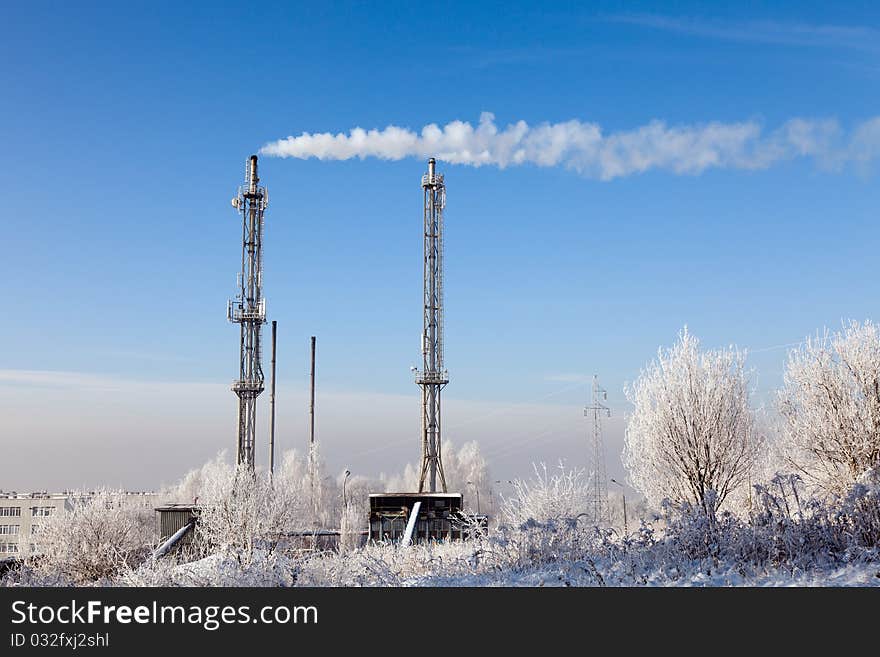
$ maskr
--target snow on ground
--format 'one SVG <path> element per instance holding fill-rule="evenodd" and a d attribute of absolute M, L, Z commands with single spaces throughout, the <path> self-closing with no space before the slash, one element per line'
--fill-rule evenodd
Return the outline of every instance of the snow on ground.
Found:
<path fill-rule="evenodd" d="M 447 574 L 439 562 L 403 565 L 421 549 L 387 546 L 387 561 L 360 551 L 346 555 L 310 555 L 301 560 L 272 555 L 255 554 L 252 564 L 240 563 L 236 556 L 217 554 L 189 563 L 176 565 L 160 570 L 142 568 L 119 583 L 131 585 L 198 586 L 344 586 L 441 587 L 599 587 L 603 586 L 720 587 L 850 587 L 880 586 L 880 563 L 857 564 L 803 571 L 780 568 L 750 573 L 730 564 L 707 565 L 697 561 L 679 569 L 638 570 L 625 562 L 588 559 L 501 569 L 492 567 L 468 572 L 454 565 Z"/>
<path fill-rule="evenodd" d="M 586 564 L 566 563 L 566 564 L 503 572 L 492 575 L 479 575 L 464 577 L 451 577 L 437 576 L 413 578 L 404 582 L 404 586 L 530 587 L 627 586 L 695 587 L 852 587 L 880 586 L 880 564 L 863 564 L 809 572 L 791 573 L 783 569 L 746 576 L 733 567 L 722 567 L 709 573 L 698 572 L 679 578 L 671 579 L 667 573 L 644 573 L 642 582 L 615 579 L 611 573 L 598 572 L 600 580 Z"/>
<path fill-rule="evenodd" d="M 119 583 L 128 586 L 176 586 L 193 587 L 216 586 L 250 586 L 254 587 L 279 586 L 295 586 L 296 565 L 294 561 L 282 555 L 255 550 L 249 559 L 244 555 L 227 552 L 213 554 L 198 560 L 185 563 L 177 563 L 157 561 L 149 561 L 138 568 L 124 575 Z"/>

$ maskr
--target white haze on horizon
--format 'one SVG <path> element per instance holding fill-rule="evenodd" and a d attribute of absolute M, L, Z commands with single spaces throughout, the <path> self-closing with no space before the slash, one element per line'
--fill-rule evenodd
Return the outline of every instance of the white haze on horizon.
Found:
<path fill-rule="evenodd" d="M 847 134 L 836 119 L 816 119 L 794 118 L 767 133 L 756 120 L 732 123 L 713 122 L 671 126 L 658 119 L 631 130 L 605 133 L 597 123 L 574 120 L 556 123 L 543 122 L 532 126 L 521 120 L 499 129 L 492 112 L 483 112 L 476 127 L 467 121 L 454 120 L 441 127 L 435 123 L 426 124 L 420 131 L 390 125 L 381 130 L 356 127 L 345 133 L 304 133 L 268 143 L 260 151 L 263 155 L 286 158 L 332 160 L 365 159 L 398 160 L 411 157 L 424 159 L 430 157 L 453 164 L 504 168 L 528 164 L 540 167 L 560 167 L 574 171 L 586 177 L 608 180 L 653 170 L 694 175 L 711 168 L 762 170 L 780 162 L 800 158 L 810 159 L 823 169 L 838 170 L 847 165 L 865 166 L 880 156 L 880 115 L 856 124 Z"/>
<path fill-rule="evenodd" d="M 5 422 L 0 437 L 0 490 L 24 492 L 105 486 L 150 491 L 172 483 L 225 450 L 228 456 L 234 453 L 237 402 L 227 383 L 143 381 L 88 373 L 14 370 L 0 370 L 0 410 Z M 563 458 L 568 467 L 587 468 L 589 422 L 580 403 L 508 403 L 444 398 L 444 445 L 448 448 L 476 440 L 486 460 L 493 480 L 503 480 L 496 488 L 504 492 L 507 479 L 530 478 L 533 462 L 553 467 Z M 419 396 L 415 385 L 411 395 L 321 390 L 316 398 L 316 436 L 330 476 L 349 468 L 353 475 L 372 477 L 399 475 L 407 464 L 416 462 L 419 455 Z M 281 383 L 277 390 L 276 458 L 289 449 L 306 450 L 308 437 L 308 386 Z M 619 416 L 604 421 L 608 476 L 621 480 L 624 474 L 620 459 L 624 419 Z M 267 465 L 268 394 L 259 400 L 257 466 Z"/>

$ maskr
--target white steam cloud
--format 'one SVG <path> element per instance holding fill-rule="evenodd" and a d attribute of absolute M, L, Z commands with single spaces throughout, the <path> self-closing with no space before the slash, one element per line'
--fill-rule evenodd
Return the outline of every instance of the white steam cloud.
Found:
<path fill-rule="evenodd" d="M 653 121 L 636 129 L 604 134 L 599 124 L 575 120 L 531 126 L 521 120 L 500 130 L 492 113 L 483 112 L 477 125 L 457 120 L 440 127 L 434 123 L 426 125 L 419 132 L 391 125 L 381 130 L 356 128 L 347 133 L 305 133 L 268 143 L 260 150 L 264 155 L 304 159 L 343 160 L 372 157 L 387 160 L 434 157 L 445 162 L 473 166 L 495 166 L 499 168 L 528 164 L 543 167 L 565 167 L 588 177 L 607 180 L 653 170 L 661 170 L 678 174 L 697 174 L 711 168 L 756 170 L 767 168 L 779 162 L 796 158 L 810 158 L 823 168 L 838 169 L 849 163 L 865 165 L 880 156 L 880 116 L 857 125 L 847 136 L 836 120 L 793 119 L 767 134 L 755 121 L 669 126 L 661 121 Z"/>

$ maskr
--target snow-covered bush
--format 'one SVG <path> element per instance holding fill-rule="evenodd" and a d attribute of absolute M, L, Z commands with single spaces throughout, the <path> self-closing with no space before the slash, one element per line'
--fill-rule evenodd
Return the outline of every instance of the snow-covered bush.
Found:
<path fill-rule="evenodd" d="M 481 571 L 483 553 L 478 543 L 467 541 L 457 541 L 448 543 L 432 543 L 403 546 L 395 544 L 371 544 L 344 555 L 333 553 L 316 554 L 303 561 L 298 572 L 297 584 L 303 586 L 398 586 L 413 585 L 434 578 L 458 578 L 471 577 Z"/>
<path fill-rule="evenodd" d="M 830 492 L 841 493 L 869 470 L 880 467 L 880 326 L 868 321 L 864 323 L 848 322 L 842 331 L 807 340 L 803 346 L 790 352 L 783 387 L 779 394 L 779 410 L 784 419 L 784 443 L 788 462 L 810 482 Z"/>
<path fill-rule="evenodd" d="M 841 494 L 822 499 L 814 497 L 804 499 L 805 486 L 798 475 L 781 475 L 775 478 L 769 487 L 757 487 L 762 510 L 753 518 L 752 529 L 756 537 L 754 557 L 761 558 L 763 550 L 767 550 L 766 558 L 773 564 L 791 564 L 803 569 L 809 568 L 819 561 L 832 560 L 842 562 L 858 560 L 876 560 L 880 555 L 880 479 L 875 471 L 871 471 Z"/>
<path fill-rule="evenodd" d="M 36 549 L 35 553 L 26 560 L 26 572 L 35 579 L 31 582 L 46 585 L 84 585 L 107 581 L 139 564 L 149 553 L 154 541 L 155 525 L 152 507 L 143 505 L 142 501 L 121 491 L 101 489 L 96 491 L 75 493 L 71 496 L 68 510 L 54 514 L 44 519 L 33 539 Z"/>
<path fill-rule="evenodd" d="M 122 586 L 182 586 L 189 587 L 244 586 L 263 587 L 292 586 L 296 583 L 298 564 L 296 559 L 282 553 L 257 548 L 247 561 L 240 559 L 238 554 L 232 551 L 217 552 L 196 560 L 180 562 L 174 559 L 147 560 L 136 568 L 123 572 L 115 583 Z"/>
<path fill-rule="evenodd" d="M 753 413 L 749 407 L 748 381 L 744 371 L 744 354 L 732 348 L 701 352 L 698 340 L 684 328 L 673 348 L 659 350 L 658 359 L 647 366 L 638 379 L 626 392 L 629 400 L 635 407 L 627 423 L 623 458 L 631 481 L 654 508 L 659 508 L 664 499 L 698 506 L 711 516 L 723 505 L 732 492 L 746 485 L 760 442 L 755 434 Z"/>
<path fill-rule="evenodd" d="M 753 579 L 782 571 L 791 575 L 824 571 L 847 564 L 876 563 L 880 558 L 880 483 L 874 478 L 855 484 L 843 495 L 831 498 L 808 497 L 802 481 L 798 475 L 777 475 L 768 485 L 756 485 L 755 501 L 756 509 L 749 519 L 724 512 L 713 518 L 691 505 L 666 506 L 661 517 L 663 532 L 649 531 L 650 540 L 641 542 L 633 552 L 654 572 L 677 573 L 681 576 L 698 571 L 710 574 L 720 569 L 734 570 L 744 577 Z"/>
<path fill-rule="evenodd" d="M 501 517 L 503 524 L 516 527 L 530 521 L 540 523 L 578 518 L 586 515 L 590 512 L 592 496 L 583 469 L 568 469 L 560 462 L 556 472 L 550 473 L 545 464 L 537 465 L 533 463 L 534 477 L 529 480 L 516 480 L 512 482 L 513 492 L 509 497 L 505 497 L 502 504 Z"/>

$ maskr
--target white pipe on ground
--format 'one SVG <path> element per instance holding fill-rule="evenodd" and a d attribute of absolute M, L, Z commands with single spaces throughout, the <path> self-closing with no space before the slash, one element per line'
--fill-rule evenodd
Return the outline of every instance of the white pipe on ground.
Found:
<path fill-rule="evenodd" d="M 405 533 L 401 541 L 402 545 L 410 545 L 412 541 L 412 537 L 418 515 L 421 505 L 421 501 L 416 501 L 413 507 L 406 527 Z"/>
<path fill-rule="evenodd" d="M 157 559 L 163 556 L 185 535 L 194 527 L 194 522 L 190 522 L 179 530 L 155 550 L 153 554 L 153 559 Z"/>

